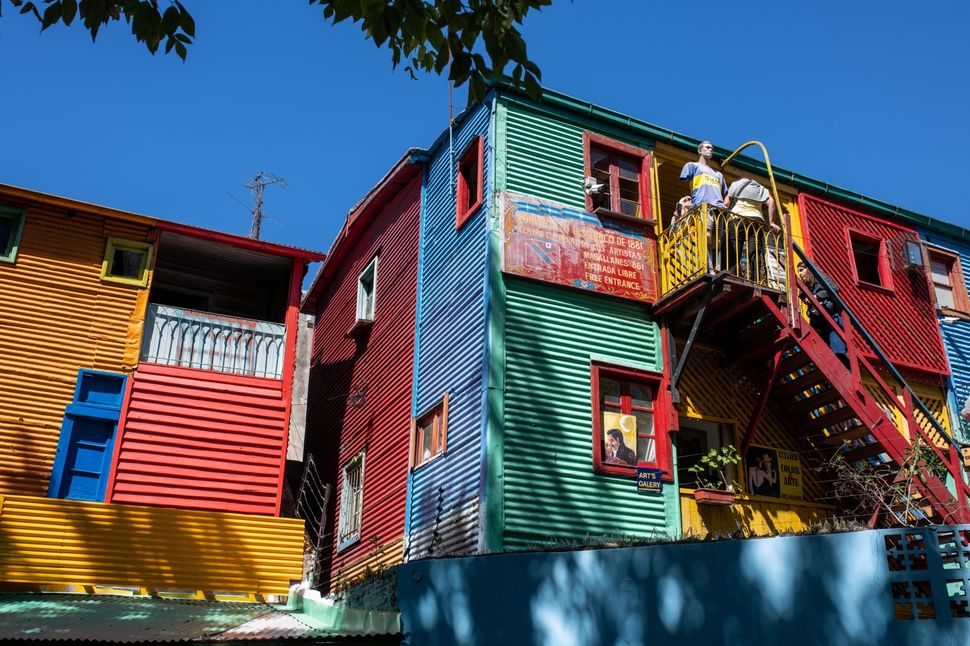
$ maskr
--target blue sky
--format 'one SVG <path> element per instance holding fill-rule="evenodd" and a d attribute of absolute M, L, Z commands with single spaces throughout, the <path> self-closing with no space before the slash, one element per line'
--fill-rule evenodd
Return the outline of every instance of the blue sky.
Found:
<path fill-rule="evenodd" d="M 240 234 L 249 232 L 249 212 L 230 195 L 249 204 L 252 196 L 243 186 L 259 169 L 283 176 L 290 188 L 267 188 L 264 239 L 327 251 L 349 210 L 409 146 L 427 147 L 448 122 L 447 82 L 431 75 L 412 81 L 405 72 L 391 70 L 389 53 L 364 40 L 356 25 L 327 26 L 319 9 L 299 0 L 212 2 L 185 0 L 197 23 L 197 41 L 184 64 L 173 55 L 149 55 L 121 23 L 107 26 L 94 44 L 81 28 L 56 26 L 41 34 L 34 18 L 17 15 L 7 2 L 0 23 L 0 182 Z M 965 185 L 961 159 L 970 147 L 970 56 L 966 48 L 970 3 L 947 0 L 921 4 L 890 1 L 768 3 L 556 0 L 551 8 L 530 15 L 523 29 L 532 58 L 542 67 L 546 86 L 729 149 L 751 138 L 763 140 L 777 165 L 935 217 L 970 228 L 969 202 L 952 200 Z M 456 92 L 456 112 L 464 102 L 464 90 Z"/>

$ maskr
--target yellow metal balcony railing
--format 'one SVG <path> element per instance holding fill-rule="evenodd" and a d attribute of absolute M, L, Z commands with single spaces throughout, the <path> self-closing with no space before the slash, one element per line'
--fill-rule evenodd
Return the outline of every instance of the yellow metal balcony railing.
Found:
<path fill-rule="evenodd" d="M 658 237 L 658 247 L 661 269 L 662 291 L 664 295 L 686 285 L 703 275 L 726 272 L 752 284 L 780 291 L 788 289 L 786 270 L 787 261 L 785 236 L 781 229 L 774 229 L 757 220 L 739 216 L 729 211 L 702 203 L 676 221 Z"/>

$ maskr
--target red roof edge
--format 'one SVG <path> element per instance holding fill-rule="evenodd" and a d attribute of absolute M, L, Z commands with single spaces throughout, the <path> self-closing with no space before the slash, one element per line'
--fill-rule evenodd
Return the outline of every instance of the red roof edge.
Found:
<path fill-rule="evenodd" d="M 160 230 L 246 249 L 308 261 L 323 261 L 326 257 L 325 253 L 265 241 L 217 231 L 191 225 L 161 220 L 157 220 L 155 226 Z"/>
<path fill-rule="evenodd" d="M 328 284 L 357 241 L 376 219 L 384 207 L 389 203 L 422 171 L 415 158 L 418 149 L 410 149 L 404 155 L 349 213 L 343 226 L 332 246 L 326 260 L 320 268 L 301 306 L 301 311 L 305 313 L 312 312 L 319 298 Z"/>

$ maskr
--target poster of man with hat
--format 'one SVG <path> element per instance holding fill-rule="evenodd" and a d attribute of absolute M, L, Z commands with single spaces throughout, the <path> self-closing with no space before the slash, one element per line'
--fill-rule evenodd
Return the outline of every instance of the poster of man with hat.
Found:
<path fill-rule="evenodd" d="M 758 446 L 751 446 L 745 456 L 745 464 L 747 468 L 747 492 L 752 495 L 757 495 L 775 497 L 780 497 L 780 485 L 777 467 L 778 462 L 776 449 Z"/>

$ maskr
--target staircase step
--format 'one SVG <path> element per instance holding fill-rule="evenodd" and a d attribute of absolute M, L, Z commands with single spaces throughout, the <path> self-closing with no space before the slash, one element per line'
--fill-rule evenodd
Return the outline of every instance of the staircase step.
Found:
<path fill-rule="evenodd" d="M 826 381 L 825 376 L 817 370 L 813 370 L 795 379 L 777 386 L 774 390 L 775 395 L 782 398 L 788 398 L 805 391 L 816 385 Z"/>
<path fill-rule="evenodd" d="M 852 449 L 845 453 L 844 458 L 850 463 L 876 456 L 888 452 L 884 446 L 881 443 L 877 442 L 871 445 L 867 445 L 854 449 Z"/>
<path fill-rule="evenodd" d="M 861 424 L 857 424 L 837 433 L 833 433 L 821 441 L 828 445 L 835 446 L 839 446 L 846 442 L 850 442 L 854 440 L 859 439 L 871 434 L 871 429 Z"/>
<path fill-rule="evenodd" d="M 751 326 L 739 332 L 736 337 L 736 347 L 746 348 L 758 345 L 770 338 L 774 338 L 780 329 L 777 320 L 773 317 L 766 317 Z"/>
<path fill-rule="evenodd" d="M 811 360 L 804 352 L 797 352 L 783 359 L 779 367 L 779 375 L 787 375 L 795 372 L 812 364 Z"/>
<path fill-rule="evenodd" d="M 786 407 L 786 410 L 794 415 L 802 416 L 822 406 L 830 404 L 841 400 L 841 395 L 836 389 L 829 387 L 820 392 L 799 400 L 795 403 Z"/>
<path fill-rule="evenodd" d="M 801 429 L 808 434 L 812 434 L 839 423 L 847 420 L 856 418 L 856 413 L 850 406 L 844 406 L 823 414 L 806 422 L 801 425 Z"/>

